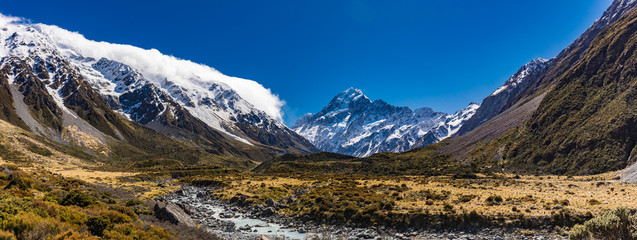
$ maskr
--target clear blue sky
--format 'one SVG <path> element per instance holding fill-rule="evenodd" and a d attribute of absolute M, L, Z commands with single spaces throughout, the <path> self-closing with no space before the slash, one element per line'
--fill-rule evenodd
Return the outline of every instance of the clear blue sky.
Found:
<path fill-rule="evenodd" d="M 32 21 L 55 25 L 84 34 L 88 39 L 129 44 L 144 48 L 155 48 L 166 54 L 208 65 L 228 75 L 256 80 L 285 100 L 286 124 L 292 124 L 297 117 L 307 112 L 317 112 L 338 93 L 350 87 L 360 88 L 372 99 L 382 99 L 392 104 L 414 108 L 426 106 L 438 111 L 453 112 L 464 107 L 471 101 L 480 102 L 500 85 L 521 66 L 535 57 L 551 58 L 583 32 L 610 4 L 612 0 L 543 0 L 523 1 L 501 0 L 453 0 L 437 1 L 429 0 L 397 1 L 375 0 L 334 0 L 308 1 L 302 0 L 244 1 L 234 0 L 212 1 L 122 1 L 118 0 L 98 1 L 4 1 L 0 9 L 3 14 L 28 18 Z"/>

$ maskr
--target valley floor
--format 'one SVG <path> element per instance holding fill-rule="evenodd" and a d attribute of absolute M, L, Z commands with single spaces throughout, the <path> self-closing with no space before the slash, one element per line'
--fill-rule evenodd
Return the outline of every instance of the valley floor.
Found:
<path fill-rule="evenodd" d="M 27 172 L 52 174 L 70 179 L 78 179 L 99 189 L 123 192 L 148 204 L 136 207 L 142 215 L 152 213 L 152 200 L 166 199 L 182 203 L 191 208 L 193 218 L 198 222 L 201 229 L 206 229 L 222 237 L 247 239 L 262 235 L 271 237 L 286 232 L 286 236 L 324 239 L 329 235 L 345 237 L 366 237 L 428 239 L 469 238 L 474 239 L 566 239 L 571 228 L 605 211 L 620 207 L 637 208 L 637 184 L 619 181 L 619 172 L 590 176 L 541 176 L 504 174 L 453 176 L 401 176 L 387 177 L 362 175 L 314 174 L 269 176 L 253 173 L 212 169 L 180 170 L 178 175 L 174 172 L 133 172 L 100 170 L 100 164 L 83 161 L 73 161 L 38 157 L 36 162 L 17 163 L 0 159 L 0 165 L 14 165 Z M 228 228 L 228 222 L 233 222 L 232 227 Z"/>
<path fill-rule="evenodd" d="M 450 176 L 426 177 L 417 176 L 397 177 L 341 176 L 336 175 L 289 177 L 277 177 L 247 174 L 208 176 L 205 181 L 214 185 L 208 195 L 226 205 L 225 210 L 231 212 L 232 206 L 239 207 L 235 214 L 258 218 L 272 212 L 299 221 L 290 228 L 299 228 L 298 222 L 305 224 L 305 228 L 320 233 L 320 226 L 341 226 L 351 229 L 369 229 L 392 236 L 396 233 L 405 233 L 428 238 L 445 238 L 446 234 L 474 232 L 473 238 L 504 237 L 508 238 L 542 236 L 552 238 L 565 238 L 573 225 L 582 223 L 606 211 L 620 207 L 637 208 L 637 184 L 618 181 L 618 172 L 592 176 L 522 176 L 503 174 L 468 176 L 470 178 L 454 178 Z M 486 229 L 494 234 L 485 236 L 479 229 Z M 331 234 L 339 230 L 331 228 Z"/>
<path fill-rule="evenodd" d="M 619 181 L 619 172 L 590 176 L 543 176 L 500 174 L 481 175 L 465 174 L 450 176 L 387 176 L 308 172 L 303 174 L 261 174 L 213 167 L 199 166 L 128 171 L 122 168 L 115 172 L 108 164 L 94 161 L 70 149 L 62 148 L 0 122 L 5 131 L 0 136 L 0 165 L 7 173 L 0 175 L 0 182 L 5 189 L 0 191 L 0 195 L 10 199 L 16 198 L 26 201 L 43 202 L 48 206 L 76 211 L 79 215 L 91 217 L 106 216 L 110 209 L 119 209 L 130 214 L 131 219 L 151 219 L 144 222 L 122 222 L 114 225 L 115 230 L 128 224 L 143 229 L 154 224 L 170 229 L 170 225 L 152 220 L 152 202 L 158 198 L 173 195 L 185 186 L 197 186 L 206 190 L 191 201 L 197 207 L 206 202 L 215 209 L 209 214 L 192 214 L 202 228 L 217 229 L 232 216 L 244 217 L 277 224 L 291 231 L 328 235 L 337 233 L 355 235 L 364 232 L 375 232 L 377 236 L 439 238 L 467 235 L 472 238 L 493 237 L 511 238 L 541 236 L 553 238 L 564 238 L 573 226 L 618 207 L 637 208 L 637 184 Z M 87 194 L 91 200 L 89 206 L 60 205 L 64 199 L 79 191 Z M 217 233 L 229 236 L 242 232 L 254 231 L 257 227 L 238 224 L 229 235 L 224 229 Z M 80 220 L 65 229 L 86 233 L 88 219 Z M 23 234 L 10 229 L 0 229 L 16 235 Z M 29 186 L 18 182 L 22 178 L 29 180 Z M 56 217 L 54 221 L 65 223 L 66 219 Z M 177 238 L 183 229 L 173 229 Z M 36 211 L 29 206 L 19 211 Z M 65 234 L 61 230 L 52 235 Z"/>

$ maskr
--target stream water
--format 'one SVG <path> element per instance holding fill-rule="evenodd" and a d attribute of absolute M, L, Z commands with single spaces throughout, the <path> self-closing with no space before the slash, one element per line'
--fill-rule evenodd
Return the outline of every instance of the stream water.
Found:
<path fill-rule="evenodd" d="M 220 226 L 216 225 L 207 228 L 209 231 L 222 236 L 232 236 L 240 239 L 246 237 L 253 239 L 257 236 L 266 236 L 272 238 L 274 237 L 278 239 L 306 239 L 308 234 L 306 233 L 300 233 L 298 229 L 288 228 L 279 224 L 268 222 L 262 219 L 247 217 L 244 214 L 233 212 L 233 217 L 227 218 L 223 218 L 220 216 L 222 212 L 229 212 L 231 210 L 224 206 L 215 204 L 215 201 L 201 201 L 195 195 L 171 199 L 171 201 L 177 203 L 187 203 L 194 211 L 210 213 L 205 220 L 215 220 L 228 221 L 234 223 L 235 228 L 235 232 L 228 232 Z M 249 225 L 249 230 L 240 230 L 240 228 L 244 227 Z"/>

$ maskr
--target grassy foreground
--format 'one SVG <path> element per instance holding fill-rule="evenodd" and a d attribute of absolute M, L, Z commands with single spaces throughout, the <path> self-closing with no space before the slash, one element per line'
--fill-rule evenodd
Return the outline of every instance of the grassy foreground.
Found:
<path fill-rule="evenodd" d="M 4 130 L 0 134 L 0 239 L 217 239 L 201 230 L 189 228 L 159 221 L 153 217 L 151 198 L 179 188 L 166 182 L 162 183 L 148 181 L 135 176 L 140 171 L 112 171 L 112 167 L 106 168 L 107 164 L 95 160 L 94 156 L 78 148 L 62 145 L 34 135 L 0 120 L 0 128 Z"/>

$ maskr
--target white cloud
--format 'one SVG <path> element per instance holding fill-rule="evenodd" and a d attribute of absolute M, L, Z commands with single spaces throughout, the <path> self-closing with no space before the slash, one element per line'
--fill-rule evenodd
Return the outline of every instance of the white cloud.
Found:
<path fill-rule="evenodd" d="M 90 57 L 98 59 L 102 57 L 124 63 L 138 70 L 148 79 L 160 85 L 164 78 L 184 86 L 206 86 L 211 82 L 220 82 L 229 86 L 240 96 L 258 109 L 282 122 L 283 116 L 282 107 L 285 103 L 269 89 L 254 81 L 235 77 L 227 76 L 208 66 L 162 54 L 157 49 L 144 49 L 134 46 L 89 40 L 79 33 L 69 31 L 56 26 L 35 23 L 34 27 L 51 38 L 58 46 L 66 51 L 74 52 L 84 57 Z M 0 25 L 20 19 L 0 15 Z"/>
<path fill-rule="evenodd" d="M 4 26 L 10 23 L 20 21 L 23 19 L 16 17 L 8 16 L 1 14 L 0 15 L 0 26 Z"/>

